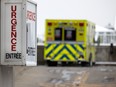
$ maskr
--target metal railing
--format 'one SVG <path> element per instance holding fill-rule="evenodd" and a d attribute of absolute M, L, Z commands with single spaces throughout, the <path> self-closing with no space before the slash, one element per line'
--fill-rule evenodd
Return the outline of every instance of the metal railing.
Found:
<path fill-rule="evenodd" d="M 116 34 L 99 34 L 99 43 L 103 45 L 110 45 L 111 43 L 116 44 Z"/>

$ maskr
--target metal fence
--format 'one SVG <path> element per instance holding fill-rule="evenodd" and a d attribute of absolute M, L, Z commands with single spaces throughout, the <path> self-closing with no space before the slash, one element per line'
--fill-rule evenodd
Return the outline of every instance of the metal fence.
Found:
<path fill-rule="evenodd" d="M 106 45 L 112 44 L 110 43 L 116 44 L 116 33 L 114 32 L 110 33 L 112 32 L 108 33 L 99 33 L 99 38 L 100 44 L 108 44 Z"/>

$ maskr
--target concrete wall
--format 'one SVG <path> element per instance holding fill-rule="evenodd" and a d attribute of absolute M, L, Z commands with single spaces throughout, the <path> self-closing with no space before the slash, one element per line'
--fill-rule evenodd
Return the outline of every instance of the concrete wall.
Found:
<path fill-rule="evenodd" d="M 16 81 L 14 79 L 13 71 L 13 67 L 7 66 L 0 66 L 0 87 L 14 87 L 14 83 L 12 82 Z"/>
<path fill-rule="evenodd" d="M 2 85 L 2 77 L 1 66 L 0 67 L 0 87 L 4 87 Z"/>
<path fill-rule="evenodd" d="M 44 57 L 44 46 L 43 45 L 41 46 L 37 46 L 37 63 L 38 65 L 42 65 L 45 64 Z"/>
<path fill-rule="evenodd" d="M 13 67 L 11 66 L 12 67 L 8 66 L 2 66 L 2 73 L 3 83 L 3 87 L 14 87 L 13 81 L 14 83 L 13 77 L 14 79 L 13 72 Z"/>
<path fill-rule="evenodd" d="M 116 62 L 116 46 L 114 46 L 113 53 L 111 56 L 110 52 L 110 46 L 97 46 L 96 49 L 96 61 L 100 62 L 98 61 L 102 62 L 100 61 L 107 62 Z"/>
<path fill-rule="evenodd" d="M 116 45 L 113 50 L 113 55 L 110 55 L 110 46 L 96 46 L 96 61 L 99 62 L 116 62 Z M 45 64 L 44 57 L 44 46 L 38 46 L 37 51 L 37 60 L 38 64 Z"/>

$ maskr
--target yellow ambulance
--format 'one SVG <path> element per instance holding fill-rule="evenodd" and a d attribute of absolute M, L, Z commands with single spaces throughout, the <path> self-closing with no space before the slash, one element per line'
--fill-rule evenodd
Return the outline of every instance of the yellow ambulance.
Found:
<path fill-rule="evenodd" d="M 95 30 L 95 24 L 87 20 L 63 20 L 57 19 L 59 20 L 51 19 L 47 19 L 46 22 L 45 36 L 44 57 L 48 65 L 51 66 L 53 65 L 54 66 L 58 64 L 58 62 L 64 63 L 81 63 L 83 65 L 87 64 L 87 63 L 92 66 L 93 63 L 95 63 L 95 48 L 94 44 Z"/>

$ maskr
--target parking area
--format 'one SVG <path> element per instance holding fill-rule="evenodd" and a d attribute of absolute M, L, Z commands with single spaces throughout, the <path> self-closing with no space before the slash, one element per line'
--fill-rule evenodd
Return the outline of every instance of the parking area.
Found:
<path fill-rule="evenodd" d="M 114 66 L 103 66 L 85 67 L 75 66 L 55 67 L 42 66 L 32 67 L 23 67 L 18 66 L 14 67 L 14 77 L 15 81 L 14 83 L 15 87 L 116 87 L 116 67 Z"/>

